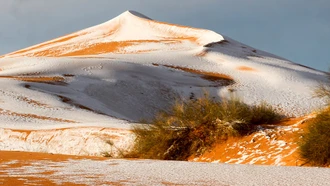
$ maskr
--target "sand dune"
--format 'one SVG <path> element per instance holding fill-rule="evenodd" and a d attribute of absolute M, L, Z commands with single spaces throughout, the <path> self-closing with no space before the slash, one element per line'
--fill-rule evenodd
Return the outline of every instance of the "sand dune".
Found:
<path fill-rule="evenodd" d="M 128 11 L 102 24 L 8 54 L 0 57 L 0 133 L 0 150 L 11 150 L 34 151 L 81 155 L 101 155 L 102 151 L 109 150 L 104 134 L 118 146 L 128 147 L 133 137 L 127 131 L 142 119 L 151 119 L 157 112 L 169 108 L 176 98 L 189 99 L 189 95 L 200 96 L 207 90 L 213 98 L 218 100 L 234 95 L 251 105 L 264 101 L 276 107 L 284 115 L 292 117 L 302 117 L 308 115 L 323 105 L 326 101 L 313 97 L 313 89 L 321 82 L 326 82 L 327 78 L 325 73 L 289 61 L 280 57 L 261 51 L 209 30 L 194 28 L 155 21 L 134 11 Z M 237 161 L 227 159 L 222 161 L 236 163 L 259 163 L 264 161 L 243 161 L 241 157 L 236 157 Z M 285 164 L 283 159 L 270 161 L 274 164 Z M 124 134 L 118 134 L 115 130 L 125 130 Z M 217 161 L 208 156 L 211 161 Z"/>

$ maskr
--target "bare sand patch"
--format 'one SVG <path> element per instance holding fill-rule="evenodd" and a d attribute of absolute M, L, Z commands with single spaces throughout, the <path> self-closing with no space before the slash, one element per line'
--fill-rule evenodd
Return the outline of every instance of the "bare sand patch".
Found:
<path fill-rule="evenodd" d="M 108 159 L 103 157 L 83 156 L 75 156 L 71 155 L 53 154 L 47 153 L 31 152 L 11 151 L 0 151 L 0 163 L 7 162 L 14 160 L 16 160 L 24 162 L 28 162 L 38 160 L 42 160 L 61 161 L 65 161 L 71 159 L 87 159 L 100 160 L 104 160 Z"/>
<path fill-rule="evenodd" d="M 228 75 L 223 74 L 214 72 L 210 72 L 199 70 L 194 69 L 190 68 L 177 66 L 167 65 L 161 65 L 162 66 L 174 69 L 180 70 L 191 73 L 199 75 L 204 79 L 209 81 L 218 82 L 216 81 L 221 81 L 223 86 L 225 86 L 230 85 L 235 83 L 234 79 Z M 158 64 L 157 64 L 153 63 L 154 66 L 161 66 Z"/>
<path fill-rule="evenodd" d="M 50 84 L 65 85 L 66 85 L 65 80 L 65 78 L 60 76 L 0 76 L 0 78 L 14 79 L 17 80 L 28 82 L 46 83 Z"/>
<path fill-rule="evenodd" d="M 236 68 L 239 70 L 244 71 L 258 71 L 256 69 L 246 66 L 240 66 Z"/>

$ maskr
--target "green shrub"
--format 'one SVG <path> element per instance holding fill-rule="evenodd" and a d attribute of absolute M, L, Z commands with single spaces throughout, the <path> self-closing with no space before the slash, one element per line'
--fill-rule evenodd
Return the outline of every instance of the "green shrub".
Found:
<path fill-rule="evenodd" d="M 190 100 L 186 102 L 177 102 L 169 112 L 161 112 L 150 124 L 143 127 L 135 127 L 133 130 L 136 136 L 135 146 L 129 156 L 132 157 L 173 160 L 184 160 L 193 155 L 200 155 L 217 142 L 225 141 L 229 136 L 241 136 L 250 133 L 255 127 L 252 122 L 256 122 L 256 124 L 267 123 L 278 121 L 280 117 L 271 106 L 264 104 L 258 106 L 250 107 L 239 100 L 234 98 L 220 102 L 214 101 L 207 94 L 203 97 L 196 100 Z"/>
<path fill-rule="evenodd" d="M 304 160 L 312 165 L 320 166 L 325 165 L 330 165 L 330 106 L 326 110 L 317 115 L 317 117 L 310 122 L 307 131 L 303 134 L 302 139 L 299 145 L 300 153 L 301 156 Z"/>

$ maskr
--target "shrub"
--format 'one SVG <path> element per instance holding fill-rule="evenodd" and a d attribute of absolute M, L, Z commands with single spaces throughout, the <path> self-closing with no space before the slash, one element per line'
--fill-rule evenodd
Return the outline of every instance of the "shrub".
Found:
<path fill-rule="evenodd" d="M 273 122 L 279 119 L 278 115 L 272 107 L 264 104 L 259 106 L 251 107 L 239 100 L 234 98 L 220 102 L 214 101 L 207 94 L 203 97 L 196 100 L 190 100 L 186 102 L 181 102 L 177 101 L 169 112 L 162 112 L 156 116 L 152 123 L 143 127 L 135 127 L 133 130 L 136 136 L 135 145 L 132 152 L 127 156 L 133 157 L 157 159 L 176 160 L 184 160 L 193 155 L 199 155 L 212 146 L 216 142 L 225 141 L 228 137 L 245 135 L 254 130 L 254 126 L 252 122 L 263 123 Z"/>
<path fill-rule="evenodd" d="M 324 83 L 320 82 L 318 85 L 318 86 L 314 91 L 314 95 L 317 97 L 322 98 L 326 98 L 329 104 L 330 104 L 330 84 L 328 83 Z M 330 75 L 329 73 L 327 74 L 328 82 L 330 82 Z"/>
<path fill-rule="evenodd" d="M 262 102 L 261 104 L 254 106 L 251 109 L 251 118 L 252 116 L 250 123 L 255 124 L 271 124 L 276 122 L 280 120 L 281 119 L 281 115 L 277 114 L 279 113 L 275 111 L 273 107 L 265 102 Z"/>
<path fill-rule="evenodd" d="M 304 160 L 312 165 L 320 166 L 325 165 L 330 165 L 330 106 L 326 110 L 318 114 L 316 118 L 311 121 L 310 122 L 306 132 L 303 134 L 301 142 L 299 147 L 301 156 Z"/>
<path fill-rule="evenodd" d="M 314 91 L 316 97 L 322 98 L 326 98 L 327 102 L 327 108 L 321 112 L 312 120 L 310 122 L 306 131 L 302 134 L 302 138 L 299 144 L 299 152 L 301 157 L 308 163 L 312 165 L 320 166 L 325 165 L 330 165 L 330 84 L 328 83 L 320 83 L 318 87 Z M 328 82 L 330 81 L 330 75 L 328 72 Z"/>

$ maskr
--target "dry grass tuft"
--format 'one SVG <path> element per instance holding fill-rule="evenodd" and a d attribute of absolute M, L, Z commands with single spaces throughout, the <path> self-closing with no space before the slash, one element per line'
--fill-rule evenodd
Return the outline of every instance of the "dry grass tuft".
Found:
<path fill-rule="evenodd" d="M 317 115 L 317 117 L 310 122 L 307 130 L 303 135 L 299 145 L 300 153 L 301 157 L 308 163 L 312 165 L 321 166 L 325 166 L 330 165 L 330 106 L 327 109 Z"/>
<path fill-rule="evenodd" d="M 299 144 L 300 156 L 308 163 L 312 165 L 321 166 L 325 166 L 330 165 L 330 83 L 320 83 L 318 87 L 314 90 L 315 96 L 320 98 L 324 98 L 328 101 L 327 108 L 321 112 L 317 114 L 316 118 L 309 123 L 307 131 L 303 134 Z M 330 75 L 328 72 L 328 79 L 330 82 Z"/>

